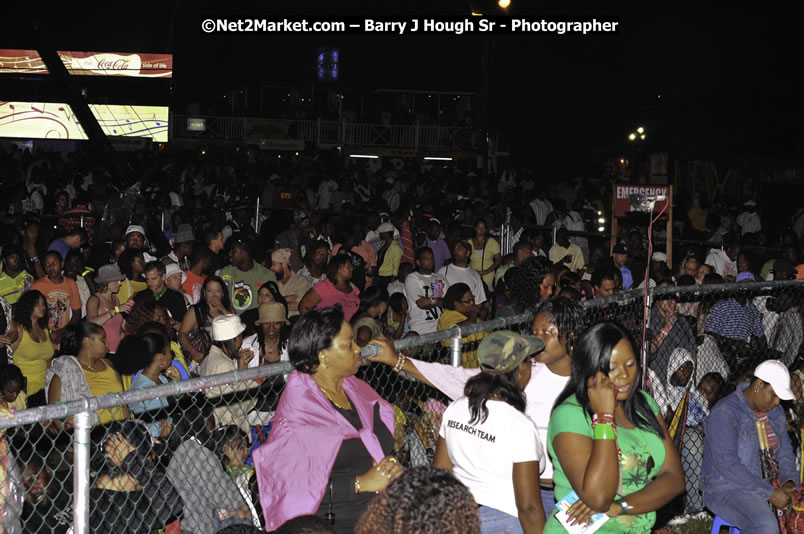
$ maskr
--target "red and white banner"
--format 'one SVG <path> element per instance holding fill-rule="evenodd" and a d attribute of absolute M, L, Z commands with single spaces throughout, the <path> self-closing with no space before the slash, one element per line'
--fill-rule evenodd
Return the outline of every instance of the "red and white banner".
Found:
<path fill-rule="evenodd" d="M 59 56 L 69 73 L 75 75 L 172 78 L 173 58 L 171 54 L 124 53 L 99 52 L 58 51 Z M 0 49 L 0 73 L 25 74 L 45 74 L 49 72 L 38 52 L 33 50 Z"/>
<path fill-rule="evenodd" d="M 641 195 L 644 197 L 655 197 L 661 195 L 669 198 L 669 186 L 639 185 L 620 184 L 615 186 L 615 217 L 622 217 L 632 211 L 639 211 L 632 208 L 629 198 L 632 195 Z M 654 206 L 653 211 L 658 213 L 664 206 L 666 201 L 657 201 Z"/>

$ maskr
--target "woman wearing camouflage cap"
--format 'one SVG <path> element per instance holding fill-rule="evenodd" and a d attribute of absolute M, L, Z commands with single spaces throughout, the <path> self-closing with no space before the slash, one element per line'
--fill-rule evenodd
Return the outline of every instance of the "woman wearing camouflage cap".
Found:
<path fill-rule="evenodd" d="M 545 348 L 545 342 L 535 336 L 522 336 L 510 331 L 497 331 L 488 335 L 478 346 L 478 359 L 481 372 L 467 381 L 463 396 L 452 403 L 443 414 L 434 463 L 434 467 L 450 470 L 469 488 L 477 502 L 483 532 L 541 533 L 545 522 L 545 511 L 542 504 L 539 482 L 545 463 L 544 451 L 534 422 L 525 413 L 526 399 L 524 390 L 531 377 L 532 366 L 531 357 Z"/>

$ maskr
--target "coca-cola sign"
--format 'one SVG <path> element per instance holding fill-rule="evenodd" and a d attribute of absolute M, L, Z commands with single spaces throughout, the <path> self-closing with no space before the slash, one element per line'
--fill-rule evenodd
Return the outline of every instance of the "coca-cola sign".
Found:
<path fill-rule="evenodd" d="M 109 76 L 153 77 L 172 78 L 172 54 L 161 54 L 102 52 L 58 51 L 59 56 L 69 73 L 76 75 Z M 0 74 L 4 73 L 47 74 L 48 70 L 37 51 L 28 50 L 0 49 Z"/>

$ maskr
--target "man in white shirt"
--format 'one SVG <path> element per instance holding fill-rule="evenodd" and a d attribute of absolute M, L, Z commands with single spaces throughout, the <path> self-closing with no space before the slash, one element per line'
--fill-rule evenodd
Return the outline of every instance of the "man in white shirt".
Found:
<path fill-rule="evenodd" d="M 487 301 L 482 279 L 477 271 L 469 267 L 469 257 L 471 253 L 471 246 L 464 241 L 457 241 L 453 247 L 452 254 L 452 263 L 444 265 L 438 272 L 438 274 L 444 276 L 447 280 L 450 286 L 460 283 L 464 283 L 468 285 L 477 304 L 481 304 Z"/>
<path fill-rule="evenodd" d="M 331 196 L 332 192 L 338 190 L 338 183 L 331 178 L 325 178 L 320 182 L 318 189 L 318 208 L 322 210 L 326 210 L 330 209 Z"/>
<path fill-rule="evenodd" d="M 745 235 L 749 233 L 755 233 L 761 231 L 762 227 L 760 218 L 756 210 L 757 206 L 756 202 L 752 200 L 744 202 L 744 211 L 737 216 L 736 222 L 741 228 L 741 235 Z"/>
<path fill-rule="evenodd" d="M 428 247 L 422 247 L 417 250 L 416 257 L 417 271 L 408 275 L 405 281 L 405 292 L 409 307 L 410 329 L 420 334 L 432 333 L 437 330 L 438 319 L 442 313 L 443 299 L 449 284 L 445 277 L 439 274 L 433 273 L 434 263 L 433 251 Z"/>
<path fill-rule="evenodd" d="M 544 225 L 547 217 L 553 210 L 553 206 L 547 198 L 544 189 L 543 189 L 538 192 L 537 197 L 530 202 L 529 205 L 533 211 L 537 225 Z"/>
<path fill-rule="evenodd" d="M 716 273 L 720 275 L 728 282 L 736 282 L 737 268 L 736 261 L 742 248 L 739 241 L 731 240 L 725 250 L 718 249 L 714 248 L 710 249 L 708 254 L 704 263 L 713 266 Z"/>

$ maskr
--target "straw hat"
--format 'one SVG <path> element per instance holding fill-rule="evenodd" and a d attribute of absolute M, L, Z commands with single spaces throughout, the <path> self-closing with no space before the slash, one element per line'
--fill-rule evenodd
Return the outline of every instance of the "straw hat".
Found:
<path fill-rule="evenodd" d="M 270 302 L 262 304 L 259 308 L 259 318 L 254 324 L 258 326 L 264 323 L 281 322 L 285 324 L 290 324 L 288 320 L 287 320 L 285 308 L 283 304 L 278 302 Z"/>

